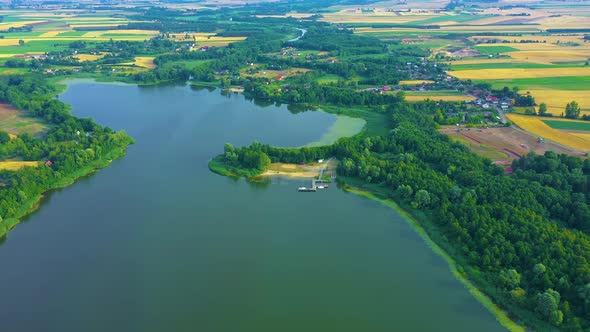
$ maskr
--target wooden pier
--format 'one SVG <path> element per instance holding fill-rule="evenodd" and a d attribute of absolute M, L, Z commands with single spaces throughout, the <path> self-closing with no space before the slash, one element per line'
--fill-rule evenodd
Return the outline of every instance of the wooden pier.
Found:
<path fill-rule="evenodd" d="M 324 171 L 326 170 L 329 160 L 328 161 L 322 169 L 321 169 L 317 179 L 312 179 L 311 187 L 299 187 L 298 190 L 300 192 L 315 192 L 319 189 L 327 189 L 330 182 L 322 179 Z M 332 179 L 334 179 L 335 178 L 334 174 L 331 175 Z"/>

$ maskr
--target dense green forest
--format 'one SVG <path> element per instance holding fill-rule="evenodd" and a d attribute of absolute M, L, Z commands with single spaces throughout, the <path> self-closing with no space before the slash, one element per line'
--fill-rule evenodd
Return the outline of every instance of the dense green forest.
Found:
<path fill-rule="evenodd" d="M 512 312 L 519 313 L 521 319 L 530 324 L 534 319 L 520 309 L 524 307 L 541 319 L 565 330 L 578 331 L 588 327 L 590 300 L 590 237 L 590 161 L 549 152 L 542 156 L 532 154 L 514 162 L 514 174 L 506 176 L 503 169 L 476 155 L 460 144 L 451 142 L 447 136 L 438 133 L 433 117 L 437 110 L 436 102 L 411 104 L 401 102 L 391 104 L 388 109 L 392 122 L 391 132 L 387 136 L 345 138 L 331 146 L 296 149 L 282 149 L 256 143 L 251 146 L 238 148 L 229 146 L 218 159 L 235 167 L 258 170 L 262 165 L 250 161 L 269 159 L 273 162 L 299 163 L 334 156 L 340 160 L 339 174 L 352 179 L 355 185 L 375 190 L 399 202 L 406 208 L 423 213 L 427 218 L 422 221 L 430 224 L 440 236 L 435 239 L 457 259 L 467 277 L 475 282 L 500 305 Z"/>
<path fill-rule="evenodd" d="M 132 144 L 132 139 L 123 132 L 114 132 L 109 128 L 100 126 L 90 119 L 80 119 L 70 115 L 69 106 L 54 98 L 58 91 L 55 85 L 49 84 L 43 77 L 36 75 L 26 76 L 5 76 L 0 79 L 0 101 L 10 104 L 32 116 L 42 119 L 47 123 L 47 132 L 36 136 L 24 133 L 13 139 L 7 139 L 8 135 L 0 130 L 0 160 L 40 161 L 39 167 L 25 167 L 18 171 L 0 170 L 0 236 L 5 234 L 39 200 L 41 194 L 50 189 L 68 184 L 77 177 L 87 174 L 96 168 L 106 166 L 110 160 L 122 156 L 127 145 Z"/>
<path fill-rule="evenodd" d="M 118 80 L 146 84 L 175 80 L 192 80 L 224 87 L 243 86 L 247 96 L 272 102 L 321 106 L 330 105 L 345 106 L 344 114 L 356 106 L 386 119 L 387 133 L 345 138 L 330 146 L 284 149 L 257 143 L 245 147 L 225 146 L 224 153 L 212 160 L 211 169 L 224 175 L 251 176 L 261 173 L 271 162 L 299 163 L 335 157 L 339 160 L 339 172 L 343 184 L 361 188 L 397 202 L 419 221 L 435 241 L 454 257 L 466 277 L 474 282 L 498 304 L 526 325 L 542 330 L 552 326 L 567 331 L 582 331 L 590 326 L 590 161 L 549 152 L 542 156 L 532 154 L 515 161 L 512 175 L 437 131 L 438 125 L 458 123 L 458 116 L 447 117 L 448 113 L 469 112 L 465 104 L 433 101 L 413 103 L 405 102 L 403 92 L 375 93 L 374 86 L 395 85 L 401 80 L 435 78 L 444 75 L 445 67 L 428 60 L 428 51 L 419 47 L 355 35 L 351 31 L 316 21 L 317 16 L 308 20 L 257 18 L 252 14 L 279 14 L 309 5 L 304 2 L 281 2 L 277 4 L 248 5 L 242 8 L 205 12 L 198 16 L 161 8 L 139 9 L 133 18 L 148 23 L 132 23 L 120 28 L 159 29 L 163 34 L 144 42 L 72 43 L 69 50 L 53 53 L 44 62 L 11 60 L 3 66 L 11 68 L 29 68 L 34 72 L 48 65 L 80 65 L 82 73 L 94 73 L 99 69 L 109 76 L 110 65 L 128 62 L 138 55 L 155 55 L 156 69 L 123 76 L 114 76 Z M 15 171 L 0 171 L 0 236 L 14 225 L 46 190 L 63 185 L 120 155 L 132 140 L 124 133 L 116 133 L 87 119 L 78 119 L 70 115 L 68 106 L 53 97 L 59 92 L 39 74 L 0 77 L 0 101 L 9 103 L 46 123 L 48 130 L 39 136 L 22 134 L 13 139 L 0 131 L 0 159 L 40 161 L 42 165 Z M 166 35 L 186 31 L 215 32 L 227 36 L 246 36 L 246 41 L 195 52 L 185 43 L 172 42 Z M 464 81 L 461 87 L 483 89 L 499 97 L 514 98 L 517 106 L 535 106 L 533 96 L 520 96 L 514 88 L 491 91 L 492 87 Z M 306 69 L 303 73 L 280 79 L 243 75 L 248 63 L 255 63 L 261 70 Z M 92 63 L 81 63 L 70 56 L 73 49 L 80 53 L 109 52 L 107 56 Z M 286 50 L 305 51 L 307 56 L 280 56 Z M 297 28 L 306 28 L 307 34 L 297 41 L 287 41 L 298 34 Z M 334 82 L 321 82 L 323 76 L 335 76 Z"/>

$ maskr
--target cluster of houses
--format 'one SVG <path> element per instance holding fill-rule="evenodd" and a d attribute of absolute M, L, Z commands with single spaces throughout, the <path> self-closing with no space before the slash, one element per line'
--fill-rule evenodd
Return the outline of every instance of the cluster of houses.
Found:
<path fill-rule="evenodd" d="M 513 102 L 510 98 L 501 98 L 494 96 L 490 95 L 484 96 L 484 92 L 480 90 L 474 90 L 471 94 L 477 98 L 473 103 L 474 106 L 484 109 L 488 109 L 492 108 L 499 109 L 503 111 L 508 111 L 512 108 Z M 467 103 L 471 103 L 471 101 L 467 101 Z"/>
<path fill-rule="evenodd" d="M 301 55 L 301 53 L 297 51 L 297 50 L 290 46 L 287 47 L 282 49 L 280 53 L 278 54 L 281 56 L 296 57 Z"/>

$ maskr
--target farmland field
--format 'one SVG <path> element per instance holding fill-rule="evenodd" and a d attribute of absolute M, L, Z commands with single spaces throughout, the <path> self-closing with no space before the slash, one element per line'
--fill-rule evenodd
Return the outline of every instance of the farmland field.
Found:
<path fill-rule="evenodd" d="M 542 121 L 551 127 L 551 128 L 565 130 L 573 130 L 586 131 L 590 131 L 590 122 L 586 121 L 568 121 L 548 120 L 544 120 Z"/>
<path fill-rule="evenodd" d="M 475 49 L 481 53 L 492 54 L 502 53 L 518 51 L 518 49 L 508 46 L 476 46 Z"/>
<path fill-rule="evenodd" d="M 40 163 L 36 161 L 0 161 L 0 170 L 12 170 L 12 171 L 21 169 L 22 168 L 27 166 L 30 167 L 37 167 Z"/>
<path fill-rule="evenodd" d="M 529 132 L 539 136 L 580 151 L 590 151 L 590 145 L 587 140 L 563 131 L 552 128 L 543 121 L 540 117 L 515 114 L 506 114 L 509 120 L 519 127 Z"/>
<path fill-rule="evenodd" d="M 566 67 L 562 68 L 520 68 L 486 69 L 464 70 L 452 73 L 452 75 L 461 79 L 471 79 L 475 80 L 482 79 L 487 79 L 491 80 L 498 79 L 510 79 L 533 78 L 557 77 L 576 76 L 586 75 L 590 77 L 590 67 Z"/>
<path fill-rule="evenodd" d="M 448 91 L 442 90 L 440 91 L 435 91 L 413 92 L 405 92 L 405 99 L 409 101 L 421 101 L 429 99 L 431 100 L 456 101 L 460 101 L 473 100 L 476 98 L 469 96 L 457 91 Z"/>
<path fill-rule="evenodd" d="M 22 111 L 20 111 L 9 105 L 5 104 L 0 104 L 0 130 L 2 130 L 15 135 L 23 133 L 38 134 L 45 129 L 45 125 L 35 118 L 30 117 L 23 115 Z"/>
<path fill-rule="evenodd" d="M 486 81 L 491 83 L 494 88 L 501 88 L 505 86 L 518 86 L 522 91 L 539 90 L 548 90 L 546 89 L 556 90 L 590 91 L 590 76 L 563 76 L 561 77 L 524 78 L 510 79 L 509 78 L 503 79 L 488 79 Z"/>

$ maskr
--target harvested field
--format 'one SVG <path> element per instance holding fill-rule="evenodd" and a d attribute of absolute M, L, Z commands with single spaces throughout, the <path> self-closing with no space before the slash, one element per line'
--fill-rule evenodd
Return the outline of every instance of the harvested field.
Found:
<path fill-rule="evenodd" d="M 534 116 L 528 116 L 510 113 L 506 115 L 509 120 L 519 127 L 533 134 L 558 143 L 571 148 L 581 151 L 590 151 L 590 144 L 585 140 L 579 137 L 569 134 L 569 133 L 552 128 L 542 121 L 544 119 L 550 119 L 548 118 L 542 118 Z"/>
<path fill-rule="evenodd" d="M 34 118 L 22 115 L 22 112 L 11 106 L 6 104 L 0 104 L 0 130 L 6 131 L 10 134 L 18 135 L 22 133 L 37 134 L 41 132 L 45 129 L 45 125 L 38 120 Z"/>
<path fill-rule="evenodd" d="M 499 69 L 489 69 L 469 70 L 455 71 L 451 72 L 452 75 L 460 79 L 472 79 L 476 80 L 489 79 L 504 79 L 511 78 L 509 79 L 527 78 L 550 77 L 560 77 L 579 76 L 586 75 L 590 76 L 590 67 L 567 67 L 563 68 L 521 68 Z M 520 87 L 524 89 L 525 87 Z"/>
<path fill-rule="evenodd" d="M 39 36 L 41 38 L 50 38 L 55 37 L 61 33 L 63 32 L 59 30 L 55 30 L 53 31 L 46 32 Z"/>
<path fill-rule="evenodd" d="M 15 171 L 27 166 L 30 167 L 37 167 L 40 163 L 36 161 L 0 161 L 0 170 L 8 170 Z"/>
<path fill-rule="evenodd" d="M 441 128 L 441 131 L 471 148 L 475 152 L 483 156 L 492 159 L 496 164 L 509 165 L 514 160 L 533 151 L 538 154 L 542 154 L 546 151 L 554 151 L 558 153 L 562 153 L 580 156 L 580 152 L 553 143 L 548 141 L 544 143 L 538 143 L 538 136 L 513 128 L 507 127 L 483 129 L 473 129 L 469 130 L 463 129 L 459 131 L 454 127 Z"/>
<path fill-rule="evenodd" d="M 511 52 L 510 55 L 513 59 L 525 62 L 545 63 L 547 64 L 565 62 L 582 62 L 587 60 L 590 56 L 590 50 L 585 48 L 580 49 L 564 48 L 549 50 L 534 50 Z"/>
<path fill-rule="evenodd" d="M 151 69 L 155 68 L 156 66 L 154 63 L 154 61 L 155 57 L 135 57 L 135 61 L 134 64 L 138 66 L 146 68 Z"/>
<path fill-rule="evenodd" d="M 74 56 L 72 56 L 82 62 L 85 61 L 95 61 L 104 57 L 106 55 L 104 54 L 97 55 L 89 54 L 78 54 Z"/>
<path fill-rule="evenodd" d="M 574 132 L 570 132 L 570 134 L 586 140 L 588 141 L 588 144 L 590 144 L 590 133 Z"/>
<path fill-rule="evenodd" d="M 536 89 L 528 90 L 535 99 L 538 104 L 543 103 L 547 104 L 548 112 L 556 116 L 558 116 L 565 111 L 566 104 L 574 100 L 578 102 L 582 110 L 582 114 L 586 114 L 590 115 L 590 91 L 586 90 L 574 91 L 576 90 L 564 90 Z M 520 88 L 524 90 L 524 86 Z"/>

